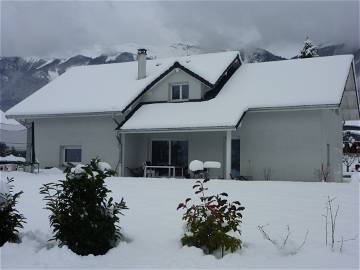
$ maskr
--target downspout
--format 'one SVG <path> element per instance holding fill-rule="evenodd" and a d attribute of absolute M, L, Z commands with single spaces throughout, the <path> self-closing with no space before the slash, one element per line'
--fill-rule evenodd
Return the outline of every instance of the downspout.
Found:
<path fill-rule="evenodd" d="M 122 163 L 122 147 L 121 136 L 120 132 L 116 132 L 116 138 L 118 142 L 118 161 L 116 165 L 115 169 L 119 176 L 123 176 L 123 172 L 121 170 L 119 175 L 119 168 Z"/>
<path fill-rule="evenodd" d="M 33 173 L 34 170 L 34 165 L 32 165 L 36 162 L 35 149 L 35 142 L 34 133 L 35 135 L 34 128 L 34 121 L 32 121 L 31 124 L 31 149 L 32 147 L 31 152 L 31 162 L 32 164 L 31 169 Z"/>
<path fill-rule="evenodd" d="M 118 143 L 118 159 L 116 163 L 115 171 L 118 173 L 118 176 L 123 176 L 123 171 L 120 171 L 120 175 L 119 172 L 120 166 L 122 163 L 122 146 L 121 135 L 119 131 L 116 131 L 115 136 Z M 119 121 L 116 120 L 114 113 L 112 116 L 113 121 L 116 123 L 117 127 L 120 125 Z"/>

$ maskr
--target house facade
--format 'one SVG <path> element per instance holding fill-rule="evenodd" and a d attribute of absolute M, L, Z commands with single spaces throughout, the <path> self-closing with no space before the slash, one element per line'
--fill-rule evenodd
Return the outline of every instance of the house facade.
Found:
<path fill-rule="evenodd" d="M 8 111 L 7 116 L 21 121 L 28 126 L 33 147 L 32 151 L 42 167 L 60 167 L 68 163 L 85 163 L 97 156 L 108 162 L 123 176 L 135 176 L 135 169 L 140 168 L 147 162 L 146 175 L 151 176 L 189 177 L 188 164 L 191 160 L 217 161 L 222 164 L 221 168 L 210 169 L 211 177 L 223 179 L 239 178 L 253 180 L 319 181 L 322 169 L 327 171 L 329 181 L 340 181 L 342 177 L 342 130 L 343 120 L 359 120 L 358 98 L 352 56 L 319 57 L 310 59 L 298 59 L 267 63 L 243 64 L 237 52 L 228 52 L 164 59 L 146 60 L 146 50 L 139 50 L 137 62 L 81 67 L 72 69 Z"/>

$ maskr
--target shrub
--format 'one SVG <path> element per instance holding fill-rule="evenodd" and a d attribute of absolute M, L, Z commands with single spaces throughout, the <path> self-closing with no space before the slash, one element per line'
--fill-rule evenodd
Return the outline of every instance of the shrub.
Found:
<path fill-rule="evenodd" d="M 210 179 L 206 179 L 202 181 L 198 180 L 193 187 L 195 194 L 199 194 L 200 198 L 200 204 L 187 206 L 191 199 L 187 198 L 184 203 L 180 203 L 176 209 L 186 209 L 182 219 L 186 221 L 186 231 L 184 235 L 181 239 L 182 245 L 193 246 L 203 249 L 206 254 L 212 254 L 217 251 L 221 251 L 221 256 L 222 258 L 225 252 L 233 252 L 241 248 L 242 241 L 237 236 L 241 236 L 240 225 L 242 222 L 242 212 L 245 208 L 238 202 L 240 201 L 228 202 L 226 197 L 229 196 L 225 193 L 221 193 L 214 196 L 205 196 L 205 191 L 208 190 L 204 185 Z"/>
<path fill-rule="evenodd" d="M 13 178 L 7 178 L 7 183 L 0 183 L 0 246 L 4 245 L 7 242 L 19 242 L 18 229 L 23 228 L 23 223 L 25 223 L 25 219 L 23 215 L 18 212 L 16 208 L 17 201 L 20 196 L 23 192 L 13 193 L 13 187 L 10 183 L 14 181 Z"/>
<path fill-rule="evenodd" d="M 111 248 L 115 246 L 118 240 L 121 240 L 122 236 L 120 232 L 119 219 L 122 210 L 128 209 L 123 199 L 118 203 L 113 201 L 111 196 L 108 200 L 107 195 L 110 191 L 104 183 L 104 179 L 115 174 L 107 163 L 102 162 L 98 159 L 94 159 L 87 165 L 77 165 L 76 167 L 69 169 L 66 175 L 66 180 L 62 180 L 57 183 L 52 183 L 46 184 L 40 189 L 40 193 L 44 195 L 44 199 L 46 202 L 46 209 L 50 210 L 50 225 L 53 227 L 54 239 L 59 241 L 59 246 L 66 245 L 75 253 L 81 255 L 86 255 L 90 254 L 99 255 L 104 254 Z"/>

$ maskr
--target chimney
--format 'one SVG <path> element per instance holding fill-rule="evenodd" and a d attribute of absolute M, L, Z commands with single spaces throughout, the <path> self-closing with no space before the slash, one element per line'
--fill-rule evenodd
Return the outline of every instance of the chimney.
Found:
<path fill-rule="evenodd" d="M 146 62 L 147 50 L 142 48 L 143 49 L 138 49 L 137 59 L 138 63 L 138 79 L 142 79 L 146 77 Z"/>

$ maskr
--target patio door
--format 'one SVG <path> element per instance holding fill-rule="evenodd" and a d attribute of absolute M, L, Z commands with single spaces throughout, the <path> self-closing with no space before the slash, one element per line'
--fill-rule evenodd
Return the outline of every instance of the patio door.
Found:
<path fill-rule="evenodd" d="M 156 140 L 152 141 L 152 165 L 159 166 L 166 166 L 170 165 L 170 151 L 169 144 L 170 142 L 166 140 Z"/>
<path fill-rule="evenodd" d="M 188 141 L 182 140 L 153 140 L 151 145 L 152 149 L 151 148 L 152 165 L 157 166 L 177 166 L 176 172 L 177 177 L 178 176 L 183 174 L 183 169 L 187 168 L 188 164 Z M 168 169 L 158 169 L 160 175 L 166 174 L 168 173 Z"/>
<path fill-rule="evenodd" d="M 240 139 L 232 139 L 231 148 L 231 174 L 233 178 L 239 178 L 240 176 Z"/>

